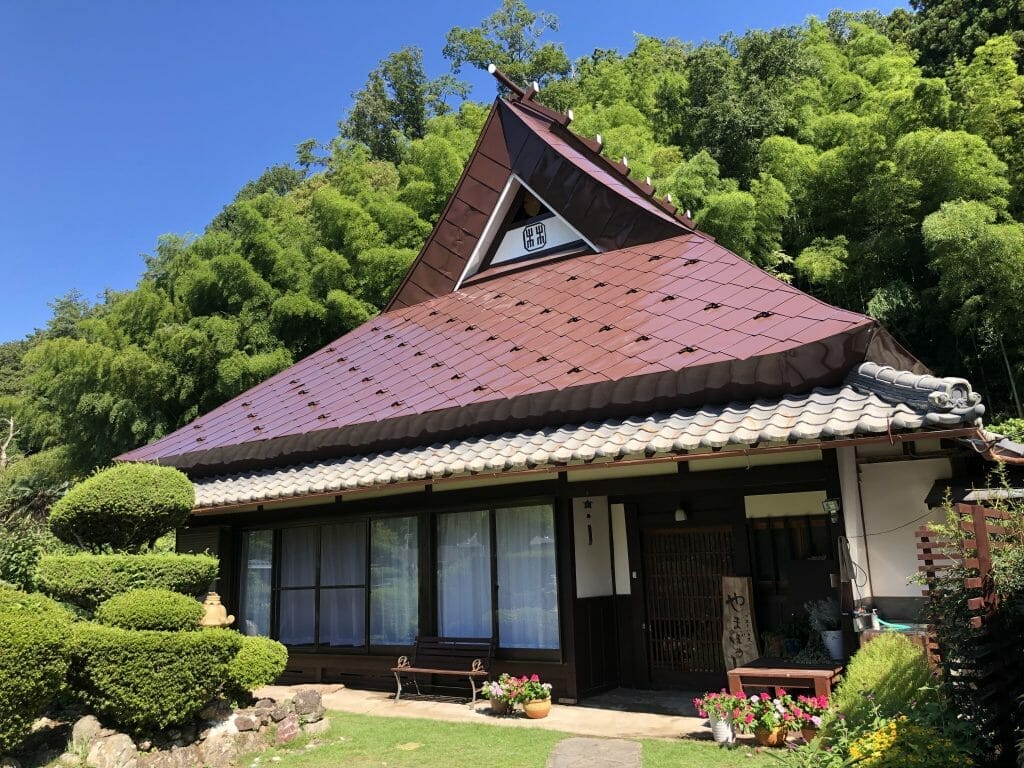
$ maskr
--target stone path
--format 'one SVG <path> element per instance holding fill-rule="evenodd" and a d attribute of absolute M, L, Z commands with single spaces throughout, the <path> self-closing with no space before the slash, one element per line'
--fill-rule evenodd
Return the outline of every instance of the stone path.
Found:
<path fill-rule="evenodd" d="M 574 737 L 565 739 L 557 744 L 548 759 L 545 768 L 641 768 L 641 746 L 638 742 L 619 739 L 602 739 Z"/>

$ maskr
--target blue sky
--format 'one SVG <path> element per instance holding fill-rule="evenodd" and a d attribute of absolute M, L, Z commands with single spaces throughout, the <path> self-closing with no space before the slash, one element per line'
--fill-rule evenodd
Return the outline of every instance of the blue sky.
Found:
<path fill-rule="evenodd" d="M 421 46 L 431 76 L 448 70 L 440 52 L 449 27 L 475 25 L 500 4 L 446 1 L 346 2 L 241 0 L 83 3 L 72 0 L 4 0 L 0 10 L 0 341 L 15 339 L 45 325 L 50 313 L 47 303 L 75 288 L 93 300 L 106 288 L 132 288 L 144 268 L 140 254 L 151 252 L 160 234 L 199 232 L 244 183 L 272 164 L 294 160 L 294 146 L 307 138 L 329 139 L 370 69 L 390 52 L 407 45 Z M 549 37 L 564 44 L 573 59 L 597 48 L 631 49 L 634 32 L 699 42 L 732 31 L 799 23 L 808 15 L 824 16 L 837 3 L 814 0 L 763 3 L 721 0 L 712 3 L 537 0 L 528 5 L 557 14 L 561 29 Z M 889 11 L 905 2 L 847 0 L 843 9 Z M 478 99 L 493 99 L 491 81 L 484 74 L 465 72 Z"/>

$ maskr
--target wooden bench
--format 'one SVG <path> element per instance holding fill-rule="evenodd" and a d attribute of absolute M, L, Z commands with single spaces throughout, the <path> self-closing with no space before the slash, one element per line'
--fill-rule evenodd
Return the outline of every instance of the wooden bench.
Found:
<path fill-rule="evenodd" d="M 421 637 L 416 640 L 412 657 L 401 656 L 392 670 L 397 686 L 395 701 L 399 700 L 402 690 L 402 676 L 410 676 L 419 695 L 418 674 L 458 677 L 467 677 L 471 688 L 471 704 L 475 704 L 478 689 L 477 681 L 488 676 L 494 653 L 494 643 L 491 639 L 470 638 Z"/>
<path fill-rule="evenodd" d="M 830 695 L 833 683 L 842 670 L 842 666 L 788 664 L 782 660 L 760 659 L 747 666 L 735 668 L 727 672 L 730 693 L 735 695 L 745 693 L 743 686 L 777 688 L 813 689 L 815 696 Z"/>

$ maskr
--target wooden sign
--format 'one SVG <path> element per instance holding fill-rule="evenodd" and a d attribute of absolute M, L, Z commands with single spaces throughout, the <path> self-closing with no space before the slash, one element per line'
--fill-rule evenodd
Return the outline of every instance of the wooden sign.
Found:
<path fill-rule="evenodd" d="M 752 585 L 750 577 L 722 576 L 723 613 L 723 632 L 722 639 L 724 656 L 727 670 L 748 664 L 759 657 L 754 618 Z"/>

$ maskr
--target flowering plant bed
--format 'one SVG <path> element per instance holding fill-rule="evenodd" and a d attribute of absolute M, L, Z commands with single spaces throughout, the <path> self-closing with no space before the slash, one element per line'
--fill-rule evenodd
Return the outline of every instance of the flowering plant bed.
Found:
<path fill-rule="evenodd" d="M 819 729 L 823 716 L 829 708 L 828 696 L 811 696 L 799 695 L 791 707 L 792 714 L 797 718 L 801 729 Z"/>
<path fill-rule="evenodd" d="M 542 683 L 538 675 L 516 677 L 503 672 L 496 681 L 488 681 L 483 687 L 481 694 L 484 698 L 500 702 L 507 702 L 512 705 L 532 701 L 550 699 L 552 686 L 548 683 Z"/>
<path fill-rule="evenodd" d="M 713 720 L 740 720 L 745 712 L 746 699 L 729 693 L 724 688 L 719 692 L 708 692 L 702 697 L 693 699 L 694 706 L 699 716 Z"/>
<path fill-rule="evenodd" d="M 736 725 L 743 732 L 750 732 L 759 730 L 773 732 L 781 729 L 786 731 L 797 730 L 801 727 L 801 722 L 793 712 L 794 703 L 792 697 L 780 688 L 777 696 L 773 698 L 768 693 L 753 694 L 741 705 L 743 712 L 742 718 L 737 718 Z"/>

